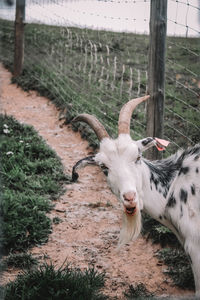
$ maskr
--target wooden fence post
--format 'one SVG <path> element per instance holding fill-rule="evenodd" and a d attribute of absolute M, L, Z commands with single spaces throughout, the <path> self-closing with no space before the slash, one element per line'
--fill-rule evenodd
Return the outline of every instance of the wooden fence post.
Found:
<path fill-rule="evenodd" d="M 150 25 L 150 40 L 149 51 L 148 74 L 148 91 L 151 97 L 148 103 L 147 108 L 147 136 L 157 137 L 162 138 L 163 136 L 164 111 L 165 89 L 165 52 L 166 38 L 167 16 L 167 0 L 151 0 Z M 149 159 L 156 159 L 160 158 L 160 154 L 157 150 L 152 148 L 147 155 Z"/>
<path fill-rule="evenodd" d="M 24 29 L 25 9 L 25 0 L 16 0 L 16 8 L 15 27 L 15 42 L 14 57 L 14 61 L 13 76 L 15 77 L 20 75 L 22 71 L 24 55 Z"/>

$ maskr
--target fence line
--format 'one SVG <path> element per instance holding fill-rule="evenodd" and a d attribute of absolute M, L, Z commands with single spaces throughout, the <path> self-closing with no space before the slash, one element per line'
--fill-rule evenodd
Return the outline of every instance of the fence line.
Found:
<path fill-rule="evenodd" d="M 104 123 L 107 129 L 111 130 L 111 134 L 116 135 L 116 127 L 119 110 L 123 103 L 134 97 L 145 94 L 148 90 L 147 62 L 148 54 L 149 40 L 148 36 L 114 32 L 96 31 L 84 28 L 60 27 L 45 27 L 41 25 L 26 24 L 25 29 L 25 52 L 24 71 L 32 76 L 36 86 L 40 84 L 46 89 L 50 89 L 53 97 L 63 106 L 69 107 L 74 115 L 83 111 L 96 114 L 99 119 Z M 198 39 L 168 37 L 166 43 L 167 56 L 166 65 L 166 97 L 164 129 L 164 137 L 172 141 L 171 151 L 198 142 L 200 134 L 200 104 L 199 100 L 200 78 L 198 63 L 200 56 L 200 48 Z M 13 23 L 2 22 L 2 29 L 0 33 L 1 42 L 0 46 L 1 50 L 0 59 L 8 64 L 12 64 L 13 54 Z M 134 119 L 131 123 L 131 128 L 134 129 L 133 137 L 137 139 L 145 136 L 145 120 L 144 113 L 147 107 L 143 105 L 134 112 Z M 66 1 L 54 0 L 43 1 L 29 0 L 27 2 L 42 10 L 46 4 L 50 5 L 54 3 L 62 8 Z M 200 10 L 187 1 L 189 5 L 186 19 L 188 19 L 190 10 Z M 179 6 L 187 6 L 184 1 L 167 0 Z M 134 1 L 135 5 L 140 4 L 149 5 L 149 1 Z M 168 15 L 168 19 L 178 22 L 180 17 L 176 11 L 177 19 Z M 65 23 L 62 14 L 57 25 Z M 10 47 L 5 48 L 4 40 Z M 48 21 L 51 22 L 53 15 L 51 14 Z M 185 30 L 190 26 L 190 24 L 185 24 Z M 111 1 L 102 1 L 106 4 Z M 46 23 L 46 15 L 43 22 Z M 52 24 L 56 23 L 54 18 Z M 117 1 L 121 3 L 127 1 Z M 142 19 L 147 16 L 142 15 Z M 192 28 L 198 32 L 197 28 Z M 115 5 L 116 1 L 111 2 Z M 183 23 L 174 25 L 179 26 Z M 67 1 L 71 3 L 76 1 Z"/>

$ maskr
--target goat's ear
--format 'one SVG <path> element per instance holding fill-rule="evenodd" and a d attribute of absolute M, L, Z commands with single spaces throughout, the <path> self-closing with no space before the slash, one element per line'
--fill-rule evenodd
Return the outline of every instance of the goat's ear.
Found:
<path fill-rule="evenodd" d="M 79 176 L 77 172 L 76 171 L 81 168 L 85 167 L 87 165 L 95 165 L 97 164 L 94 158 L 95 158 L 95 155 L 91 156 L 89 156 L 84 158 L 80 160 L 73 166 L 72 173 L 72 177 L 71 181 L 73 182 L 77 181 L 77 180 Z"/>
<path fill-rule="evenodd" d="M 157 138 L 147 137 L 147 138 L 140 140 L 136 142 L 138 147 L 141 152 L 145 151 L 149 148 L 153 146 L 157 146 L 155 147 L 160 151 L 161 151 L 165 150 L 169 143 L 168 141 L 161 139 Z"/>

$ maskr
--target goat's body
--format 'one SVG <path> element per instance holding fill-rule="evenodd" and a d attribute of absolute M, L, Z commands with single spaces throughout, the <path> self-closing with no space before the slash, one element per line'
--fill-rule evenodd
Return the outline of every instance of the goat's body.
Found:
<path fill-rule="evenodd" d="M 172 230 L 175 234 L 184 248 L 190 259 L 194 275 L 197 295 L 200 295 L 200 178 L 199 174 L 200 170 L 200 145 L 198 145 L 193 148 L 180 152 L 165 160 L 151 162 L 143 160 L 141 168 L 143 176 L 143 200 L 144 210 L 151 216 Z"/>

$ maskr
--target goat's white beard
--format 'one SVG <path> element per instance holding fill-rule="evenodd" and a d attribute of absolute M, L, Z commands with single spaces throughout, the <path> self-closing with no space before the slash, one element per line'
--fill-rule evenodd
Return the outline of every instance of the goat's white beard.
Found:
<path fill-rule="evenodd" d="M 142 225 L 141 214 L 140 210 L 138 210 L 134 216 L 128 216 L 124 211 L 123 213 L 122 228 L 120 232 L 120 235 L 118 245 L 118 249 L 125 244 L 133 240 L 136 240 L 139 235 L 140 234 Z"/>

